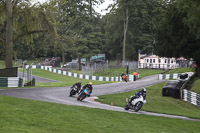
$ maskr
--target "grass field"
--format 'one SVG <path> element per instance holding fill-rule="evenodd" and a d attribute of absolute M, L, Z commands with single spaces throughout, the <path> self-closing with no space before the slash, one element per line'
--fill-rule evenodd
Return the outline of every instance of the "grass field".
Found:
<path fill-rule="evenodd" d="M 195 92 L 200 94 L 200 78 L 196 78 L 193 84 L 192 85 L 191 91 Z"/>
<path fill-rule="evenodd" d="M 175 68 L 177 69 L 173 69 L 167 72 L 166 74 L 180 73 L 190 72 L 194 72 L 196 70 L 193 68 Z"/>
<path fill-rule="evenodd" d="M 161 70 L 151 69 L 139 69 L 139 77 L 141 78 L 152 75 L 164 73 L 166 71 Z"/>
<path fill-rule="evenodd" d="M 200 108 L 184 101 L 177 99 L 176 99 L 169 97 L 163 97 L 161 96 L 162 88 L 163 87 L 165 83 L 161 83 L 150 87 L 145 88 L 147 89 L 147 103 L 143 106 L 142 110 L 151 112 L 155 112 L 167 114 L 171 114 L 185 116 L 195 118 L 199 118 L 200 120 Z M 129 99 L 130 96 L 135 94 L 138 90 L 137 91 L 133 91 L 122 93 L 107 95 L 105 95 L 99 96 L 99 99 L 97 101 L 108 104 L 112 103 L 111 102 L 111 101 L 117 106 L 124 107 L 126 97 L 128 97 Z"/>
<path fill-rule="evenodd" d="M 113 76 L 117 75 L 115 76 L 120 76 L 122 72 L 126 73 L 126 69 L 124 68 L 115 68 L 111 69 L 105 69 L 102 75 L 102 73 L 97 74 L 99 73 L 93 73 L 97 76 L 102 76 L 100 75 L 107 76 Z M 142 78 L 146 76 L 157 74 L 163 73 L 165 71 L 161 70 L 149 69 L 138 69 L 137 71 L 139 75 L 139 78 Z M 130 74 L 132 75 L 134 71 L 132 70 L 133 71 L 129 71 L 129 75 Z"/>
<path fill-rule="evenodd" d="M 137 70 L 139 75 L 139 78 L 143 78 L 143 77 L 152 75 L 157 74 L 165 73 L 166 74 L 181 73 L 190 72 L 194 72 L 194 68 L 175 68 L 177 69 L 173 69 L 169 71 L 168 71 L 153 69 L 139 69 Z M 107 77 L 115 76 L 119 76 L 121 75 L 121 71 L 122 72 L 126 73 L 126 69 L 124 68 L 114 68 L 110 69 L 104 69 L 104 71 L 96 72 L 93 74 L 96 76 L 109 76 Z M 70 70 L 70 72 L 81 74 L 82 72 L 83 71 L 74 70 Z M 132 74 L 133 73 L 133 69 L 132 71 L 129 71 L 129 74 Z"/>
<path fill-rule="evenodd" d="M 93 75 L 98 76 L 106 76 L 110 77 L 121 76 L 122 71 L 123 72 L 126 73 L 126 69 L 124 68 L 113 68 L 111 69 L 104 69 L 104 71 L 98 72 L 94 72 Z M 146 76 L 157 74 L 163 73 L 166 72 L 162 70 L 150 69 L 138 69 L 139 78 L 142 78 Z M 74 70 L 70 70 L 70 72 L 81 74 L 82 72 L 83 71 Z M 129 74 L 133 75 L 131 74 L 133 74 L 133 70 L 128 72 L 130 73 Z"/>
<path fill-rule="evenodd" d="M 115 132 L 119 133 L 123 132 L 127 133 L 138 132 L 146 132 L 151 133 L 160 132 L 164 133 L 179 132 L 189 132 L 198 133 L 200 130 L 200 122 L 189 121 L 185 120 L 167 118 L 143 115 L 139 115 L 99 109 L 95 109 L 83 107 L 75 106 L 70 106 L 59 104 L 38 101 L 23 99 L 13 98 L 5 96 L 0 96 L 0 132 L 5 133 L 18 133 L 25 132 L 36 133 L 34 132 L 43 133 L 50 133 L 48 132 L 57 133 L 73 132 L 75 133 L 80 132 L 91 133 L 95 132 L 102 133 L 106 132 L 111 133 Z M 181 115 L 196 118 L 200 118 L 200 109 L 194 106 L 182 101 L 175 99 L 167 97 L 161 97 L 161 91 L 160 89 L 165 83 L 155 86 L 147 88 L 147 103 L 143 106 L 142 110 L 147 110 L 147 111 Z M 48 71 L 37 69 L 33 69 L 33 74 L 36 75 L 54 80 L 61 81 L 56 83 L 43 83 L 37 82 L 36 85 L 39 86 L 71 86 L 75 82 L 81 80 L 83 85 L 89 82 L 89 80 L 75 78 L 57 74 Z M 112 100 L 115 105 L 124 107 L 125 102 L 125 98 L 128 97 L 136 92 L 134 91 L 130 92 L 122 93 L 112 95 L 100 96 L 100 101 L 109 104 Z M 108 82 L 92 81 L 94 85 L 95 84 L 107 83 Z"/>
<path fill-rule="evenodd" d="M 32 69 L 32 74 L 38 76 L 54 80 L 59 81 L 61 82 L 53 82 L 49 83 L 41 82 L 36 82 L 36 87 L 41 87 L 45 86 L 46 87 L 61 86 L 71 86 L 75 83 L 79 81 L 81 81 L 83 86 L 84 85 L 88 83 L 88 82 L 92 82 L 94 84 L 101 84 L 110 83 L 112 82 L 100 81 L 96 81 L 84 79 L 77 78 L 63 75 L 59 74 L 58 74 L 44 70 L 40 69 Z"/>
<path fill-rule="evenodd" d="M 36 84 L 37 87 L 52 87 L 50 86 L 54 87 L 65 86 L 70 86 L 74 83 L 80 81 L 78 80 L 82 81 L 82 84 L 85 84 L 91 81 L 92 82 L 94 83 L 92 84 L 100 84 L 109 83 L 111 82 L 99 81 L 95 81 L 83 79 L 81 79 L 73 77 L 66 76 L 58 74 L 44 70 L 40 69 L 33 69 L 32 72 L 32 74 L 38 76 L 59 81 L 61 82 L 53 82 L 49 83 L 41 82 L 37 81 Z M 165 72 L 161 70 L 142 69 L 140 69 L 139 75 L 140 73 L 140 78 L 147 76 L 156 74 Z M 70 72 L 79 73 L 80 75 L 81 71 L 72 71 Z M 184 69 L 183 71 L 181 67 L 180 69 L 181 69 L 182 73 L 184 70 L 186 71 L 189 69 Z M 173 70 L 173 72 L 174 72 L 181 71 L 178 69 L 176 69 L 176 71 Z M 21 71 L 21 69 L 18 70 Z"/>
<path fill-rule="evenodd" d="M 143 115 L 139 115 L 106 110 L 89 108 L 76 106 L 70 106 L 59 104 L 44 102 L 29 100 L 8 97 L 6 96 L 0 96 L 0 121 L 1 119 L 0 127 L 0 132 L 5 133 L 20 133 L 24 132 L 33 133 L 68 133 L 66 132 L 73 133 L 81 132 L 86 133 L 92 132 L 103 133 L 118 133 L 125 132 L 123 133 L 141 132 L 156 133 L 154 132 L 171 133 L 179 132 L 192 133 L 198 133 L 200 130 L 200 122 L 199 122 L 161 117 Z"/>

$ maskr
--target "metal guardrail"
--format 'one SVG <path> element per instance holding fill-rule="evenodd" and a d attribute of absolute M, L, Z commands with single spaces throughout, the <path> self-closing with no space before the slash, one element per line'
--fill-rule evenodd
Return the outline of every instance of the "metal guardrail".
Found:
<path fill-rule="evenodd" d="M 198 105 L 196 106 L 200 107 L 200 94 L 186 90 L 187 89 L 183 89 L 182 93 L 183 91 L 183 100 L 195 105 Z"/>
<path fill-rule="evenodd" d="M 195 74 L 193 74 L 193 75 L 189 77 L 185 83 L 184 83 L 180 89 L 180 95 L 182 100 L 183 98 L 183 100 L 195 105 L 198 105 L 196 106 L 200 107 L 200 94 L 193 92 L 190 91 L 184 88 L 187 88 L 187 85 L 189 81 L 190 81 L 193 76 L 195 76 Z"/>

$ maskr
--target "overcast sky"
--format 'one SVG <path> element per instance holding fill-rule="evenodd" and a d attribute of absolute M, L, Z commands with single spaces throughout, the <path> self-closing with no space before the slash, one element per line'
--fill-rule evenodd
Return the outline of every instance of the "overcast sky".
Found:
<path fill-rule="evenodd" d="M 113 0 L 105 0 L 105 2 L 99 6 L 100 7 L 95 9 L 96 11 L 97 12 L 103 15 L 104 15 L 109 11 L 100 11 L 103 10 L 107 8 L 109 4 L 113 3 Z M 48 0 L 31 0 L 33 1 L 42 3 Z"/>

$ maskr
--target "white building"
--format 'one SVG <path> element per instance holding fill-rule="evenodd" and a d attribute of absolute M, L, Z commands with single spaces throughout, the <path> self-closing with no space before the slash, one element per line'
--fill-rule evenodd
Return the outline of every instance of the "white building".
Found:
<path fill-rule="evenodd" d="M 173 69 L 178 67 L 180 66 L 176 63 L 176 59 L 175 58 L 171 58 L 161 57 L 155 55 L 151 55 L 149 56 L 141 56 L 138 66 L 138 68 L 150 68 L 165 69 Z"/>

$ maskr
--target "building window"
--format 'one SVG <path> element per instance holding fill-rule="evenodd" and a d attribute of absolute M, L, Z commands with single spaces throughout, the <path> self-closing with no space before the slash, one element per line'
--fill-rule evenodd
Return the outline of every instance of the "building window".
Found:
<path fill-rule="evenodd" d="M 152 59 L 150 59 L 150 63 L 152 63 Z"/>
<path fill-rule="evenodd" d="M 171 63 L 173 63 L 173 60 L 171 60 Z"/>
<path fill-rule="evenodd" d="M 149 61 L 149 59 L 147 59 L 147 64 Z"/>
<path fill-rule="evenodd" d="M 153 59 L 153 63 L 155 63 L 155 59 Z"/>
<path fill-rule="evenodd" d="M 165 63 L 167 63 L 167 60 L 165 58 Z"/>
<path fill-rule="evenodd" d="M 159 59 L 159 63 L 161 63 L 161 59 Z"/>

